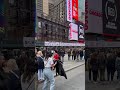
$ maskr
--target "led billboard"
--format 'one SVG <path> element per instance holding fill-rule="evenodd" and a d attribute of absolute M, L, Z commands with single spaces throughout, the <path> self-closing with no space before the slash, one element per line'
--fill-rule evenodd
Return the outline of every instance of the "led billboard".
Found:
<path fill-rule="evenodd" d="M 67 10 L 67 21 L 72 22 L 73 22 L 73 20 L 79 21 L 78 20 L 78 0 L 66 0 Z"/>
<path fill-rule="evenodd" d="M 78 0 L 72 0 L 72 18 L 77 21 L 78 21 Z"/>
<path fill-rule="evenodd" d="M 67 8 L 67 21 L 72 22 L 72 0 L 66 0 Z"/>
<path fill-rule="evenodd" d="M 120 34 L 119 27 L 119 9 L 120 11 L 119 6 L 119 0 L 103 0 L 102 5 L 103 9 L 104 7 L 103 12 L 103 34 L 105 34 L 114 35 L 112 34 L 116 35 Z"/>
<path fill-rule="evenodd" d="M 78 25 L 74 24 L 75 23 L 70 23 L 69 26 L 69 40 L 78 40 Z"/>

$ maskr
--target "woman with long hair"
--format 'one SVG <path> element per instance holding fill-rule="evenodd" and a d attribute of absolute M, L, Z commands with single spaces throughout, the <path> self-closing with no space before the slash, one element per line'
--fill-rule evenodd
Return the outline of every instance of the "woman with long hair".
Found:
<path fill-rule="evenodd" d="M 52 59 L 52 55 L 53 54 L 49 53 L 46 55 L 46 58 L 44 62 L 45 67 L 44 70 L 44 75 L 45 81 L 44 82 L 43 89 L 41 90 L 47 90 L 49 85 L 50 82 L 50 89 L 48 90 L 54 90 L 55 84 L 55 80 L 52 70 L 54 66 L 53 57 Z"/>

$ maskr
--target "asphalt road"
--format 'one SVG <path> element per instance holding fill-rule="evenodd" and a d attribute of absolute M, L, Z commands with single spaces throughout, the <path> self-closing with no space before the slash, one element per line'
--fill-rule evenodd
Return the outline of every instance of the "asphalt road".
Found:
<path fill-rule="evenodd" d="M 69 79 L 65 79 L 64 77 L 57 76 L 59 77 L 54 78 L 56 79 L 55 90 L 85 90 L 85 66 L 83 65 L 70 71 L 66 73 L 68 78 Z M 43 84 L 39 84 L 38 89 L 39 90 L 43 90 L 41 89 L 43 85 Z"/>

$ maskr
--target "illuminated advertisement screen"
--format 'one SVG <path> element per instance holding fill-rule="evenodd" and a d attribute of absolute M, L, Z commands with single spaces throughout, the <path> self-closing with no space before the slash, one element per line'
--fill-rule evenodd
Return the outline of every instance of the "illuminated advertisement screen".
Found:
<path fill-rule="evenodd" d="M 4 25 L 4 11 L 3 4 L 3 0 L 0 0 L 0 27 L 3 27 Z"/>
<path fill-rule="evenodd" d="M 72 22 L 73 22 L 73 19 L 77 21 L 78 21 L 78 0 L 66 0 L 67 10 L 67 21 Z"/>
<path fill-rule="evenodd" d="M 72 0 L 72 18 L 76 20 L 77 22 L 78 20 L 78 0 Z"/>
<path fill-rule="evenodd" d="M 75 23 L 70 23 L 69 26 L 69 40 L 78 40 L 78 25 L 74 24 Z"/>
<path fill-rule="evenodd" d="M 84 29 L 83 25 L 79 25 L 78 30 L 78 40 L 84 39 Z"/>
<path fill-rule="evenodd" d="M 67 8 L 67 21 L 72 22 L 72 0 L 66 0 Z"/>
<path fill-rule="evenodd" d="M 119 22 L 120 13 L 119 10 L 120 12 L 119 4 L 119 0 L 103 0 L 102 3 L 102 7 L 104 8 L 103 11 L 103 34 L 110 35 L 118 35 L 119 34 L 120 36 L 119 25 L 120 27 Z"/>

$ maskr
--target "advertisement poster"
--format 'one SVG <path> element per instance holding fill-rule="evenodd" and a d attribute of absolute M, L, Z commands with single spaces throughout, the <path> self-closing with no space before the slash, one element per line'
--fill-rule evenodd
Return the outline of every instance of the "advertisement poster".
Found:
<path fill-rule="evenodd" d="M 119 2 L 118 1 L 120 0 L 104 0 L 102 1 L 103 13 L 103 34 L 115 35 L 120 34 L 120 32 L 118 28 L 119 24 L 118 19 L 119 21 L 119 10 L 117 9 L 119 9 L 118 5 L 119 7 Z"/>
<path fill-rule="evenodd" d="M 69 26 L 69 40 L 78 40 L 78 25 L 74 24 L 75 23 L 70 23 Z"/>
<path fill-rule="evenodd" d="M 78 21 L 78 0 L 72 0 L 72 18 L 77 21 Z"/>
<path fill-rule="evenodd" d="M 78 40 L 80 40 L 84 39 L 84 26 L 83 25 L 79 25 L 78 28 Z"/>

